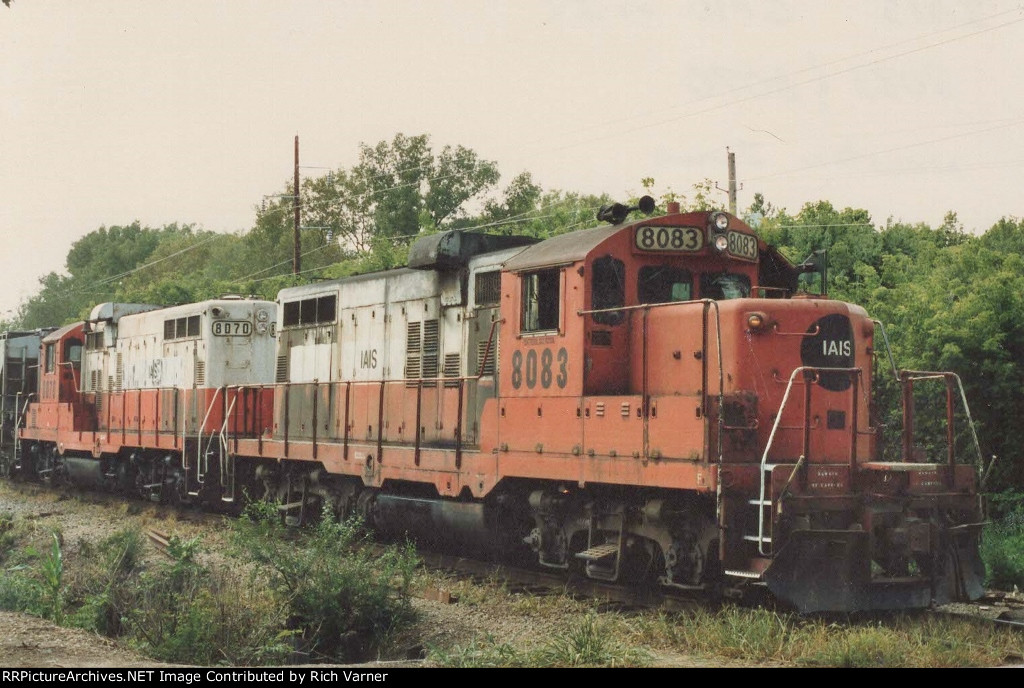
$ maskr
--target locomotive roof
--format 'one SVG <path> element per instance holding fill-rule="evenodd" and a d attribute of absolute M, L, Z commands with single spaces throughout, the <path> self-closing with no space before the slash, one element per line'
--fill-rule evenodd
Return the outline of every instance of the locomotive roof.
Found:
<path fill-rule="evenodd" d="M 506 270 L 516 272 L 530 269 L 571 263 L 582 259 L 597 246 L 621 230 L 625 225 L 601 226 L 559 235 L 528 247 L 505 262 L 504 266 Z"/>
<path fill-rule="evenodd" d="M 78 321 L 59 328 L 51 332 L 42 339 L 43 343 L 55 342 L 59 340 L 64 336 L 76 328 L 82 327 L 83 323 L 82 321 Z"/>
<path fill-rule="evenodd" d="M 407 267 L 402 267 L 386 270 L 376 271 L 315 282 L 308 284 L 282 288 L 278 293 L 278 299 L 292 298 L 319 294 L 336 289 L 341 285 L 349 285 L 376 280 L 391 278 L 402 275 L 423 275 L 425 271 L 412 269 Z"/>

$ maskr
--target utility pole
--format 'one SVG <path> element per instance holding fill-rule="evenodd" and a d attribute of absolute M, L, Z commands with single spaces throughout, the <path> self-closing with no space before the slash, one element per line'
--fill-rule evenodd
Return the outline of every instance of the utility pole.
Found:
<path fill-rule="evenodd" d="M 735 216 L 737 212 L 737 186 L 735 160 L 735 153 L 731 152 L 727 146 L 728 164 L 728 170 L 729 180 L 728 184 L 729 204 L 729 213 Z"/>
<path fill-rule="evenodd" d="M 742 185 L 737 186 L 736 170 L 735 163 L 735 154 L 727 148 L 728 178 L 728 189 L 722 189 L 716 181 L 715 188 L 720 191 L 727 191 L 729 199 L 729 212 L 733 215 L 737 215 L 737 193 L 738 189 L 742 189 Z"/>
<path fill-rule="evenodd" d="M 299 136 L 296 135 L 294 141 L 294 172 L 293 195 L 294 223 L 293 274 L 298 275 L 301 269 L 300 260 L 301 247 L 300 238 L 301 213 L 300 208 L 299 149 Z"/>

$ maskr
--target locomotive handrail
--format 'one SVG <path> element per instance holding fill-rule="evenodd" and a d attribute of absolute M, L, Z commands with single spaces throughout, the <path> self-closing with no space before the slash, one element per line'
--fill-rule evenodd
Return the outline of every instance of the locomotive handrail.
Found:
<path fill-rule="evenodd" d="M 225 478 L 229 461 L 228 456 L 228 442 L 225 434 L 238 398 L 238 392 L 237 390 L 230 404 L 224 414 L 224 419 L 219 434 L 221 443 L 220 462 L 220 467 L 221 487 L 226 489 Z M 233 499 L 235 495 L 235 476 L 232 470 L 231 475 L 230 497 Z"/>
<path fill-rule="evenodd" d="M 315 379 L 302 382 L 280 382 L 256 384 L 248 384 L 228 385 L 223 388 L 227 391 L 254 388 L 271 388 L 284 387 L 296 384 L 376 384 L 386 383 L 449 382 L 447 383 L 478 381 L 486 376 L 484 370 L 491 354 L 491 343 L 496 327 L 504 322 L 504 318 L 492 321 L 484 358 L 478 364 L 478 371 L 476 375 L 456 376 L 415 377 L 375 379 L 367 380 L 332 380 L 325 382 Z"/>
<path fill-rule="evenodd" d="M 202 462 L 202 437 L 204 429 L 212 411 L 217 398 L 224 386 L 215 388 L 215 392 L 208 404 L 207 409 L 202 422 L 196 430 L 197 436 L 197 454 L 196 477 L 197 483 L 202 484 L 205 476 L 202 470 L 203 463 Z M 207 444 L 208 449 L 212 441 L 212 435 Z"/>
<path fill-rule="evenodd" d="M 576 311 L 578 316 L 593 314 L 597 314 L 648 309 L 660 307 L 700 304 L 705 303 L 715 303 L 717 306 L 717 301 L 710 299 L 696 299 L 694 300 L 659 302 L 628 305 L 598 309 L 581 309 Z"/>
<path fill-rule="evenodd" d="M 881 330 L 884 342 L 893 373 L 895 378 L 899 379 L 899 374 L 884 325 L 880 320 L 872 319 L 872 322 L 878 326 Z"/>
<path fill-rule="evenodd" d="M 790 376 L 787 386 L 778 410 L 762 456 L 760 467 L 760 490 L 758 516 L 758 552 L 763 556 L 770 554 L 764 550 L 765 539 L 764 532 L 764 506 L 765 496 L 767 459 L 773 445 L 776 433 L 780 425 L 782 416 L 798 373 L 812 371 L 816 373 L 826 372 L 831 373 L 861 374 L 862 370 L 858 368 L 844 368 L 801 366 L 794 369 Z M 856 442 L 854 442 L 850 453 L 856 453 Z M 797 461 L 808 461 L 806 454 Z M 853 405 L 857 403 L 856 395 L 853 396 Z M 854 425 L 853 432 L 858 431 Z"/>
<path fill-rule="evenodd" d="M 21 433 L 17 430 L 26 426 L 25 418 L 30 404 L 35 394 L 34 392 L 24 393 L 25 401 L 18 416 L 18 421 L 16 424 L 14 434 L 14 461 L 18 461 L 20 456 L 21 438 Z M 17 409 L 19 398 L 24 394 L 20 391 L 15 394 L 15 408 Z"/>
<path fill-rule="evenodd" d="M 957 386 L 972 438 L 977 455 L 976 469 L 982 488 L 995 459 L 991 463 L 987 472 L 984 468 L 984 460 L 970 410 L 960 376 L 954 372 L 944 371 L 928 371 L 900 370 L 897 378 L 902 386 L 905 381 L 909 382 L 933 379 L 943 379 L 947 381 L 954 380 Z M 951 428 L 952 424 L 951 415 L 948 419 Z M 952 453 L 952 443 L 950 439 L 950 450 Z"/>
<path fill-rule="evenodd" d="M 634 311 L 643 309 L 645 313 L 653 308 L 702 304 L 704 308 L 703 329 L 703 348 L 707 347 L 707 311 L 713 306 L 716 313 L 716 345 L 718 360 L 719 391 L 718 395 L 717 432 L 718 465 L 720 471 L 724 460 L 723 435 L 725 430 L 723 409 L 724 405 L 724 370 L 720 306 L 719 301 L 712 299 L 698 299 L 686 301 L 673 301 L 641 304 L 600 309 L 582 309 L 577 311 L 577 316 L 613 312 Z M 722 524 L 722 485 L 720 480 L 716 480 L 716 518 L 720 528 Z M 706 414 L 707 380 L 702 378 L 703 395 L 705 400 L 701 408 Z M 646 368 L 645 366 L 643 396 L 646 404 Z M 709 445 L 709 438 L 706 434 L 704 444 Z M 646 333 L 643 339 L 646 346 Z M 706 372 L 706 360 L 703 368 Z M 647 448 L 645 435 L 645 453 Z"/>

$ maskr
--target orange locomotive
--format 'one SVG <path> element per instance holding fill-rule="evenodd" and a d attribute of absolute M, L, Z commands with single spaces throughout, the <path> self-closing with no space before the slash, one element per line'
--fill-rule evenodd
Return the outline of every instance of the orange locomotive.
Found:
<path fill-rule="evenodd" d="M 328 504 L 339 513 L 357 511 L 378 529 L 488 550 L 609 581 L 655 580 L 666 586 L 711 589 L 758 583 L 801 611 L 904 608 L 980 594 L 984 572 L 977 552 L 982 512 L 974 465 L 960 464 L 952 449 L 954 375 L 905 373 L 905 460 L 880 462 L 871 402 L 875 323 L 856 305 L 797 294 L 798 275 L 811 268 L 791 264 L 738 219 L 722 212 L 678 212 L 623 225 L 630 209 L 618 204 L 602 211 L 612 224 L 539 241 L 452 231 L 419 239 L 406 268 L 285 289 L 278 296 L 276 359 L 254 367 L 267 371 L 264 379 L 208 381 L 207 406 L 219 409 L 215 426 L 192 423 L 184 440 L 156 445 L 129 422 L 113 445 L 98 421 L 100 403 L 72 402 L 47 432 L 35 420 L 54 400 L 44 392 L 22 434 L 22 454 L 58 462 L 72 448 L 107 467 L 149 467 L 138 481 L 163 497 L 234 500 L 247 482 L 280 501 L 284 516 L 298 523 Z M 913 381 L 938 376 L 948 384 L 949 451 L 940 461 L 924 462 L 914 444 Z M 51 334 L 58 351 L 77 329 Z M 90 395 L 61 387 L 68 399 L 88 399 Z"/>

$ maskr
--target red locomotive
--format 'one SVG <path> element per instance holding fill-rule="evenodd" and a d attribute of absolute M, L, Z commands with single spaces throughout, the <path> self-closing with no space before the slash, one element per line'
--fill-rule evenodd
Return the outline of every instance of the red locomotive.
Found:
<path fill-rule="evenodd" d="M 609 581 L 649 580 L 686 589 L 759 584 L 801 611 L 906 608 L 980 594 L 984 573 L 978 551 L 982 514 L 974 465 L 959 462 L 951 447 L 941 460 L 923 461 L 913 442 L 914 404 L 906 403 L 904 461 L 880 462 L 871 410 L 875 323 L 856 305 L 796 293 L 801 272 L 737 218 L 721 212 L 680 213 L 676 205 L 663 216 L 622 224 L 630 209 L 617 205 L 604 212 L 612 224 L 540 241 L 453 231 L 421 238 L 411 249 L 408 268 L 283 289 L 275 303 L 228 300 L 115 316 L 116 306 L 98 307 L 90 321 L 58 330 L 42 340 L 39 401 L 30 405 L 21 437 L 20 464 L 27 472 L 53 473 L 139 490 L 152 498 L 234 501 L 245 484 L 280 502 L 283 516 L 298 523 L 329 504 L 339 513 L 359 511 L 375 528 L 504 553 Z M 905 392 L 920 378 L 941 377 L 949 389 L 947 423 L 952 433 L 955 375 L 903 373 Z"/>

